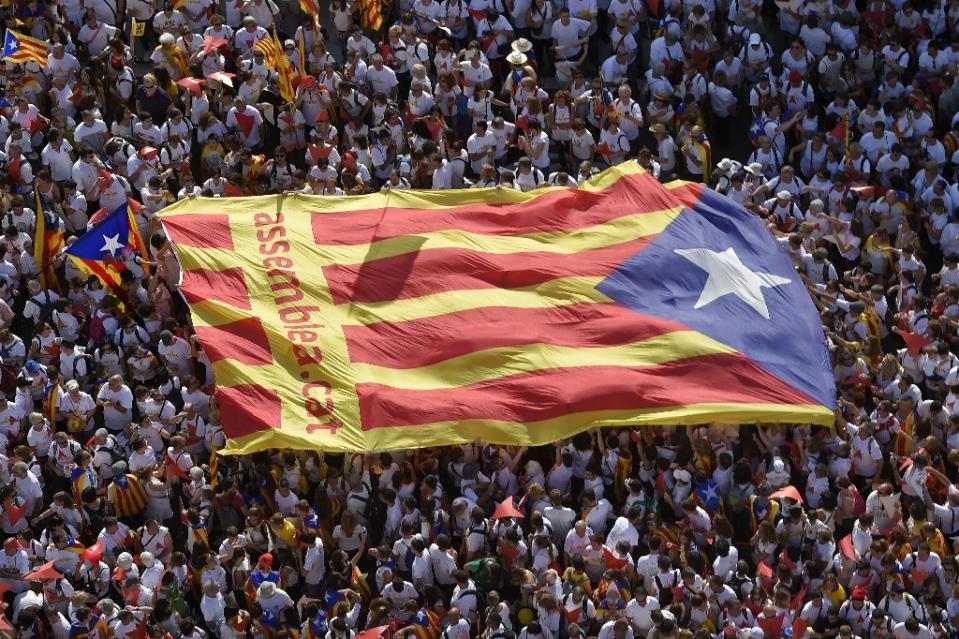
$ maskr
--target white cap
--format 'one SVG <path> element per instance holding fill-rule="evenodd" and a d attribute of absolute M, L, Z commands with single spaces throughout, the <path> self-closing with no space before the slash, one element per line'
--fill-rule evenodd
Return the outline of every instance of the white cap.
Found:
<path fill-rule="evenodd" d="M 681 469 L 673 471 L 673 476 L 674 480 L 683 482 L 687 483 L 691 481 L 691 474 L 687 470 Z"/>
<path fill-rule="evenodd" d="M 752 33 L 749 37 L 748 41 L 750 45 L 757 45 L 761 43 L 761 38 L 760 34 L 756 33 Z"/>
<path fill-rule="evenodd" d="M 123 552 L 118 556 L 117 561 L 117 565 L 125 568 L 129 568 L 133 562 L 133 558 L 131 554 L 127 552 Z"/>
<path fill-rule="evenodd" d="M 147 551 L 143 551 L 145 552 L 140 553 L 140 561 L 142 565 L 146 568 L 150 568 L 154 565 L 156 560 L 153 554 Z"/>

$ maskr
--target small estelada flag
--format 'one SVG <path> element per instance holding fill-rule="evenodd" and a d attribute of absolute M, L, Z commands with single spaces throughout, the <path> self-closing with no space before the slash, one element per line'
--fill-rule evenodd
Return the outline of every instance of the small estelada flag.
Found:
<path fill-rule="evenodd" d="M 140 37 L 144 36 L 146 23 L 145 21 L 139 21 L 135 19 L 132 19 L 131 30 L 131 35 L 135 37 Z"/>

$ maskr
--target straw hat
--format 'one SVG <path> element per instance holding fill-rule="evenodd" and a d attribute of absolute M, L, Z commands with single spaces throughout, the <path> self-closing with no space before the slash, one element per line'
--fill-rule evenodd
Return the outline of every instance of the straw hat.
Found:
<path fill-rule="evenodd" d="M 527 53 L 532 49 L 532 45 L 531 41 L 525 38 L 519 38 L 511 43 L 511 48 L 515 51 L 522 53 Z"/>
<path fill-rule="evenodd" d="M 273 582 L 269 581 L 263 581 L 260 585 L 257 591 L 257 597 L 265 599 L 271 598 L 275 594 L 276 590 L 276 586 Z"/>
<path fill-rule="evenodd" d="M 520 66 L 526 64 L 528 58 L 524 53 L 513 50 L 506 58 L 509 63 L 513 65 Z"/>

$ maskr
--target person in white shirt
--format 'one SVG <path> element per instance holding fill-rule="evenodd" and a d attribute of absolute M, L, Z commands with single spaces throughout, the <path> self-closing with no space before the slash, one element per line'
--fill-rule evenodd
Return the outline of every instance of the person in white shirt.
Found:
<path fill-rule="evenodd" d="M 451 599 L 450 598 L 451 606 L 457 607 L 462 615 L 466 618 L 475 621 L 479 600 L 475 583 L 471 580 L 463 570 L 455 570 L 453 575 L 456 582 Z"/>
<path fill-rule="evenodd" d="M 453 174 L 452 165 L 437 152 L 431 157 L 432 169 L 432 181 L 431 188 L 434 190 L 447 190 L 453 188 L 452 181 Z"/>
<path fill-rule="evenodd" d="M 55 128 L 51 128 L 48 132 L 48 143 L 41 152 L 41 161 L 43 165 L 48 167 L 53 181 L 60 182 L 71 178 L 75 160 L 72 146 L 64 138 L 61 132 Z"/>
<path fill-rule="evenodd" d="M 413 584 L 407 581 L 400 575 L 395 575 L 393 581 L 385 586 L 380 594 L 390 605 L 394 617 L 401 621 L 408 621 L 409 615 L 406 609 L 406 603 L 411 599 L 418 599 L 418 594 L 417 590 Z"/>
<path fill-rule="evenodd" d="M 261 131 L 264 120 L 259 110 L 245 103 L 242 98 L 237 97 L 227 115 L 226 122 L 227 127 L 237 130 L 240 142 L 244 146 L 254 150 L 259 146 L 261 139 Z"/>
<path fill-rule="evenodd" d="M 608 620 L 600 629 L 596 639 L 634 639 L 634 632 L 628 621 L 623 619 Z"/>
<path fill-rule="evenodd" d="M 225 614 L 226 604 L 223 594 L 221 593 L 218 585 L 213 581 L 209 581 L 203 585 L 203 596 L 200 603 L 200 608 L 208 627 L 215 628 L 221 627 L 226 625 L 226 618 Z"/>
<path fill-rule="evenodd" d="M 581 65 L 586 58 L 587 50 L 586 44 L 589 40 L 590 22 L 572 17 L 569 8 L 563 8 L 559 14 L 559 18 L 552 24 L 553 50 L 555 56 L 557 77 L 563 85 L 571 78 L 573 69 Z"/>
<path fill-rule="evenodd" d="M 300 534 L 300 541 L 306 548 L 303 564 L 304 584 L 304 594 L 311 597 L 318 597 L 321 591 L 321 585 L 325 576 L 325 559 L 324 546 L 321 539 L 312 532 L 308 531 Z"/>
<path fill-rule="evenodd" d="M 550 158 L 549 154 L 550 146 L 550 138 L 542 129 L 540 122 L 536 120 L 531 120 L 528 125 L 529 129 L 529 134 L 523 138 L 528 156 L 533 166 L 543 171 L 549 170 L 550 162 Z"/>
<path fill-rule="evenodd" d="M 921 623 L 915 618 L 910 618 L 903 622 L 896 624 L 893 628 L 893 636 L 897 639 L 933 639 L 941 635 L 935 635 L 931 632 L 929 627 Z"/>
<path fill-rule="evenodd" d="M 614 85 L 623 83 L 628 79 L 629 67 L 630 63 L 628 50 L 620 49 L 613 55 L 607 58 L 603 63 L 601 67 L 601 72 L 606 81 Z"/>
<path fill-rule="evenodd" d="M 104 422 L 107 429 L 115 432 L 123 430 L 132 421 L 132 413 L 133 395 L 131 389 L 125 384 L 122 375 L 112 375 L 100 389 L 97 396 L 97 403 L 104 408 Z"/>
<path fill-rule="evenodd" d="M 280 612 L 286 608 L 294 606 L 294 602 L 286 591 L 277 587 L 276 584 L 270 581 L 263 581 L 257 590 L 256 597 L 256 601 L 263 607 L 264 611 L 271 611 L 274 615 L 279 616 Z"/>
<path fill-rule="evenodd" d="M 713 77 L 713 81 L 708 84 L 707 92 L 709 96 L 711 109 L 717 120 L 715 127 L 717 144 L 724 146 L 728 143 L 733 118 L 737 113 L 737 108 L 738 99 L 731 89 L 725 73 L 718 70 Z"/>

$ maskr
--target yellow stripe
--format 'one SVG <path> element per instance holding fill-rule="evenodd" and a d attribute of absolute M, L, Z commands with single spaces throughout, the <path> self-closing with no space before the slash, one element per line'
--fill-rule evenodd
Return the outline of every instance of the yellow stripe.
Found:
<path fill-rule="evenodd" d="M 486 307 L 544 308 L 580 303 L 606 303 L 612 300 L 595 288 L 605 277 L 569 277 L 555 279 L 536 286 L 513 289 L 490 289 L 459 291 L 446 291 L 432 295 L 411 299 L 372 303 L 350 303 L 334 307 L 343 312 L 344 316 L 337 319 L 343 324 L 370 324 L 381 321 L 400 322 L 434 316 L 443 313 L 448 313 Z"/>
<path fill-rule="evenodd" d="M 485 442 L 502 445 L 545 445 L 596 427 L 659 425 L 682 425 L 708 423 L 808 423 L 831 427 L 834 422 L 834 413 L 823 406 L 807 405 L 702 403 L 659 408 L 581 412 L 541 421 L 524 423 L 494 420 L 467 420 L 440 422 L 419 426 L 372 429 L 363 433 L 364 450 L 377 451 L 400 448 L 418 448 L 468 443 L 478 438 Z M 285 428 L 281 430 L 271 429 L 239 438 L 229 438 L 222 454 L 246 454 L 277 447 L 317 449 L 317 435 Z M 322 439 L 322 449 L 330 451 L 351 451 L 350 440 L 342 438 L 338 435 Z"/>
<path fill-rule="evenodd" d="M 225 211 L 215 202 L 206 202 L 199 199 L 183 199 L 165 208 L 159 213 L 160 217 L 172 217 L 178 214 L 213 213 L 243 216 L 258 212 L 275 210 L 281 207 L 306 207 L 310 212 L 332 213 L 382 209 L 389 207 L 432 209 L 439 210 L 476 204 L 495 205 L 513 204 L 529 202 L 549 191 L 555 191 L 564 187 L 549 187 L 523 192 L 514 189 L 491 187 L 487 188 L 446 191 L 399 189 L 357 196 L 332 197 L 291 193 L 272 196 L 229 197 L 229 210 Z M 580 190 L 599 191 L 608 188 L 622 177 L 644 172 L 636 162 L 627 162 L 605 171 L 579 186 Z"/>
<path fill-rule="evenodd" d="M 618 366 L 630 368 L 649 366 L 710 354 L 734 352 L 731 348 L 696 331 L 678 331 L 623 345 L 594 347 L 575 347 L 546 344 L 527 344 L 493 348 L 474 352 L 423 367 L 410 369 L 398 369 L 367 364 L 353 364 L 356 383 L 377 383 L 400 389 L 419 390 L 449 389 L 490 380 L 505 376 L 554 368 L 594 366 Z"/>
<path fill-rule="evenodd" d="M 533 251 L 566 255 L 617 244 L 648 235 L 661 233 L 681 212 L 682 206 L 661 211 L 623 216 L 603 223 L 570 231 L 542 232 L 511 236 L 481 234 L 454 229 L 394 237 L 367 244 L 349 245 L 320 245 L 315 249 L 329 262 L 341 264 L 357 264 L 429 249 L 442 248 L 458 248 L 481 251 L 494 254 L 508 254 Z"/>
<path fill-rule="evenodd" d="M 599 191 L 608 188 L 622 177 L 632 175 L 646 173 L 636 161 L 629 161 L 612 167 L 598 174 L 588 181 L 579 186 L 580 190 Z"/>

